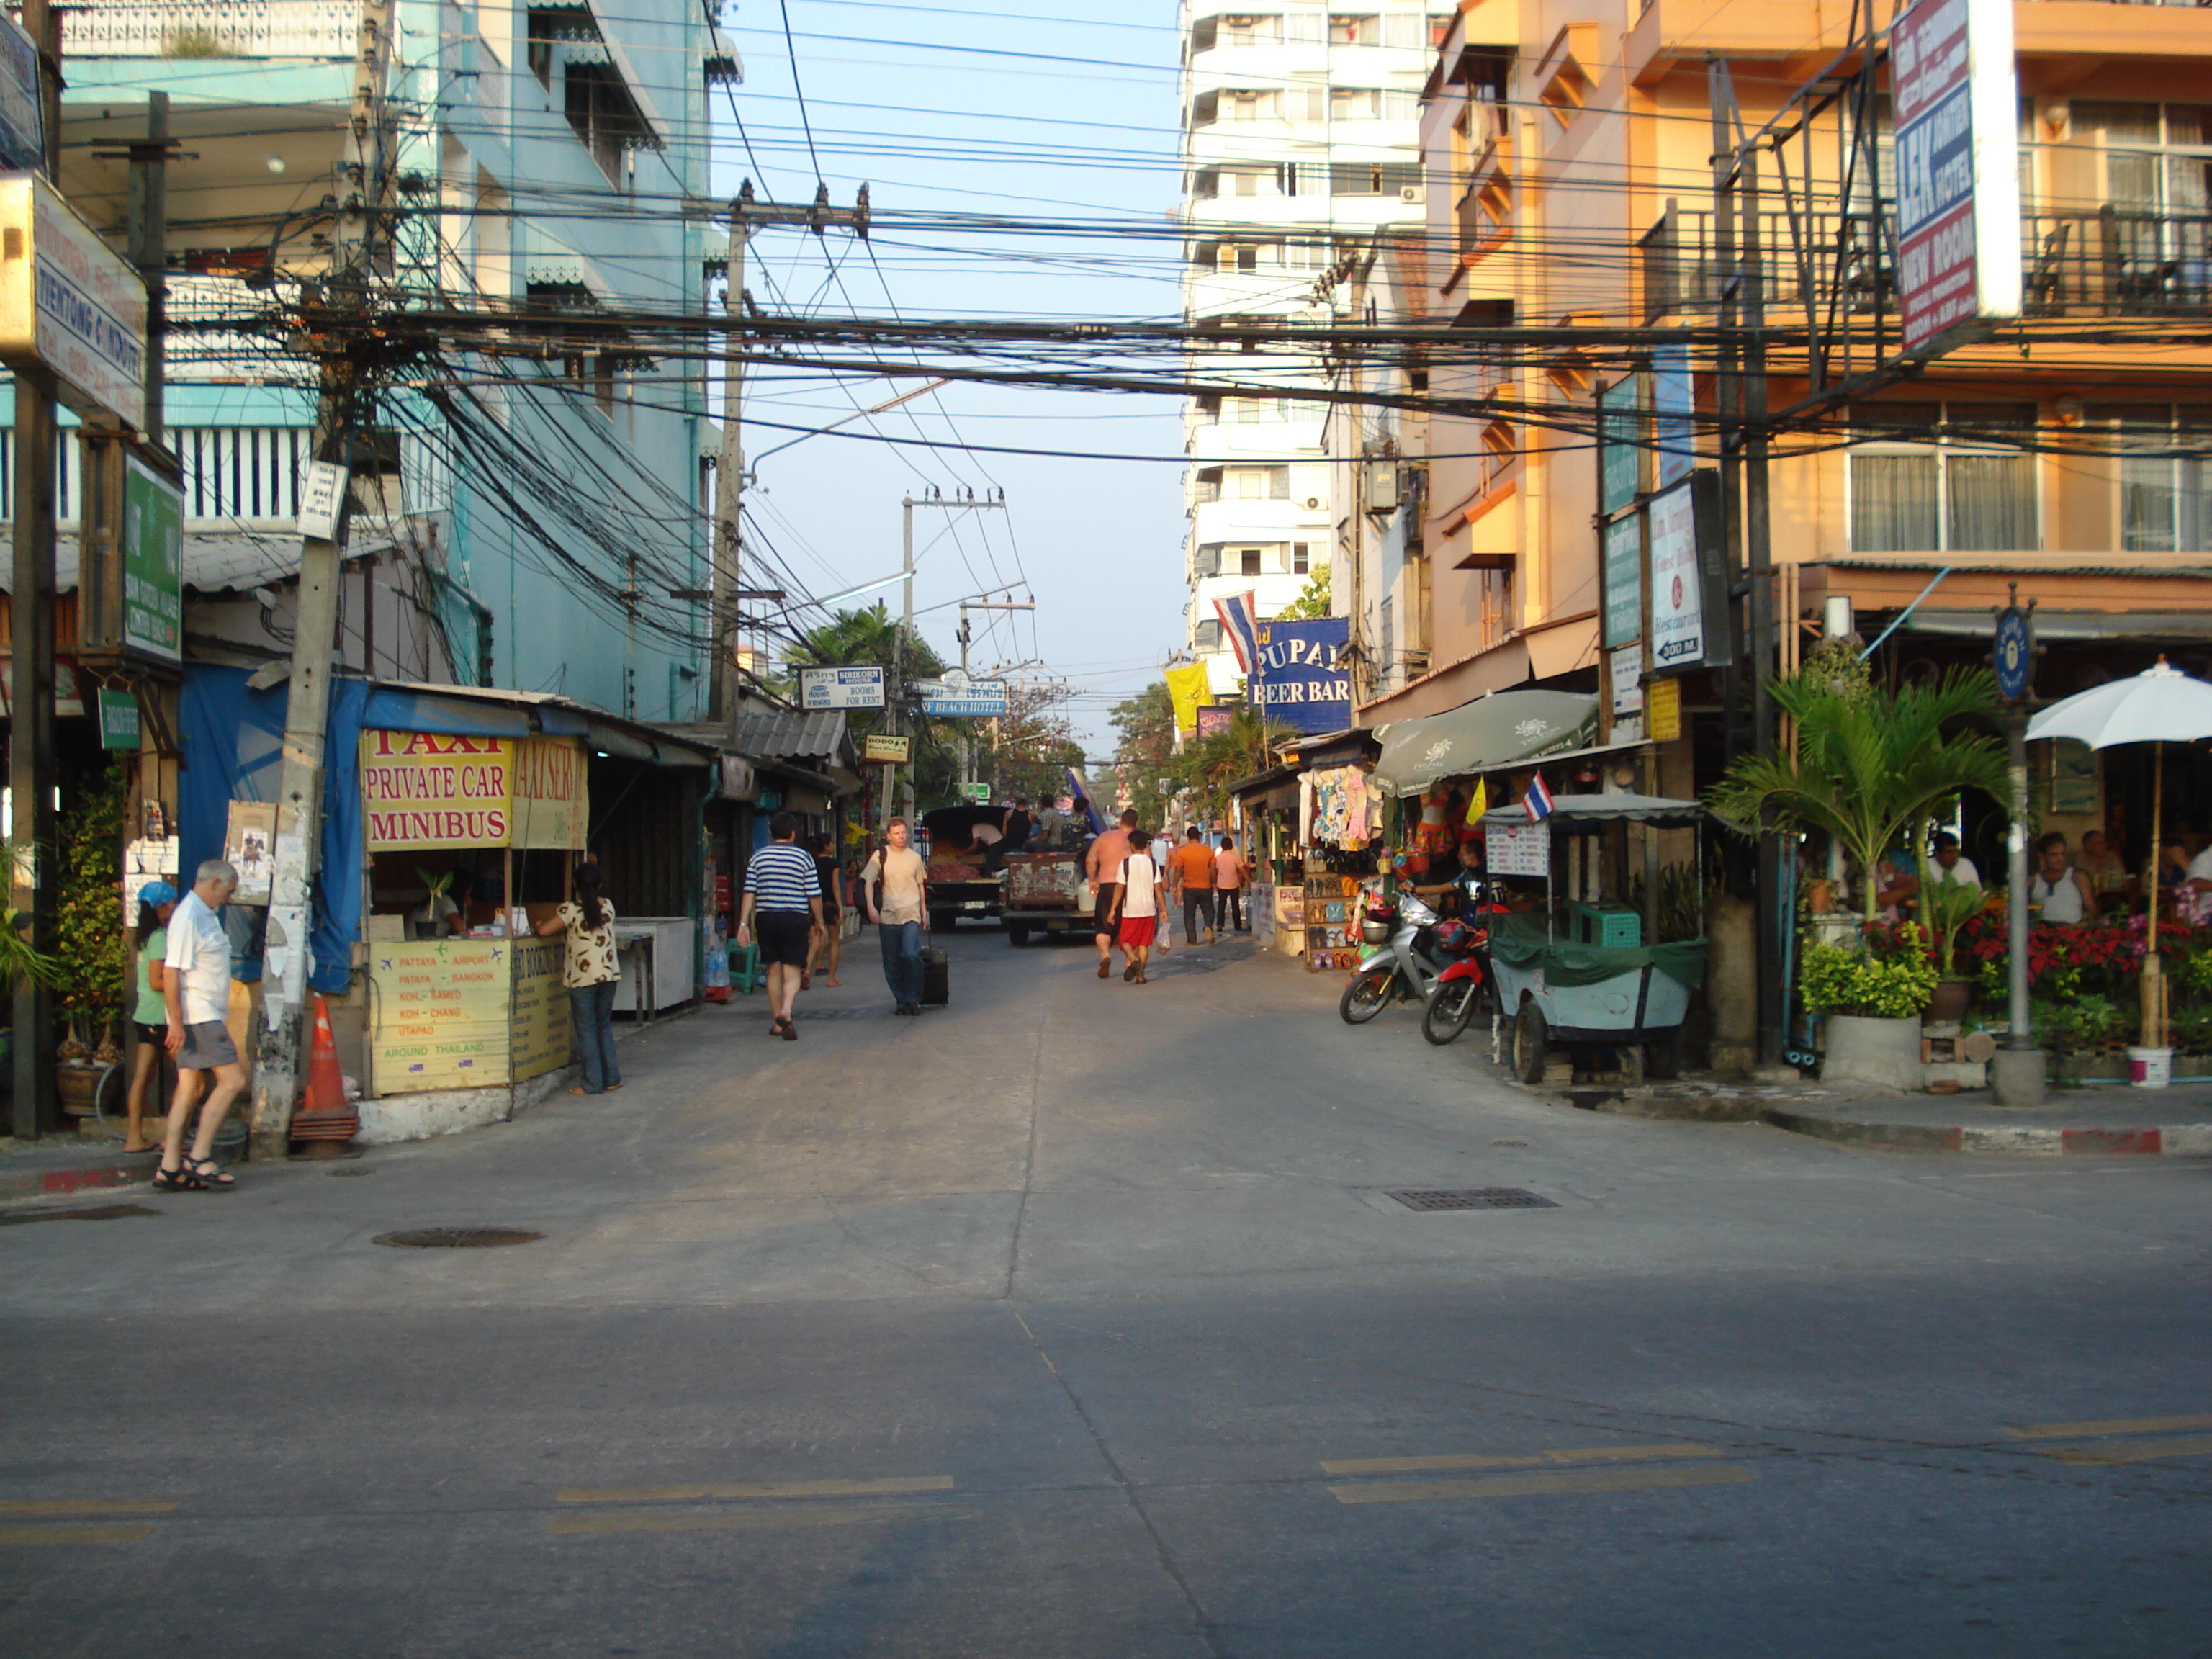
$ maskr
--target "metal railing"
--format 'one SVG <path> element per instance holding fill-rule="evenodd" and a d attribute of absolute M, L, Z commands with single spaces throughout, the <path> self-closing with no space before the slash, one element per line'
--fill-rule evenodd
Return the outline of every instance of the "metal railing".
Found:
<path fill-rule="evenodd" d="M 137 0 L 64 9 L 64 50 L 65 56 L 153 58 L 352 58 L 356 49 L 360 19 L 356 0 Z"/>
<path fill-rule="evenodd" d="M 2094 210 L 2029 212 L 2022 216 L 2021 233 L 2024 307 L 2028 315 L 2139 316 L 2212 310 L 2212 213 L 2181 214 L 2107 206 Z M 1823 212 L 1796 216 L 1766 211 L 1753 221 L 1736 215 L 1735 236 L 1739 251 L 1757 241 L 1769 309 L 1814 303 L 1851 314 L 1894 309 L 1894 274 L 1871 214 Z M 1719 296 L 1713 213 L 1697 210 L 1669 211 L 1639 240 L 1638 259 L 1646 317 L 1716 308 Z"/>

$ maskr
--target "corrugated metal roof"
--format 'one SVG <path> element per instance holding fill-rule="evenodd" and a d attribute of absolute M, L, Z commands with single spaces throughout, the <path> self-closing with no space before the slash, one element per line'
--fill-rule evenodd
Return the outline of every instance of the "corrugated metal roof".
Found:
<path fill-rule="evenodd" d="M 283 532 L 218 533 L 188 532 L 183 534 L 181 553 L 185 586 L 200 593 L 243 592 L 258 586 L 296 580 L 301 548 L 298 534 Z M 79 586 L 79 540 L 73 532 L 56 536 L 56 592 L 72 592 Z M 394 544 L 390 537 L 356 538 L 349 544 L 345 556 L 348 562 L 388 550 Z M 12 567 L 0 559 L 0 592 L 12 591 Z"/>
<path fill-rule="evenodd" d="M 835 760 L 847 742 L 846 714 L 836 710 L 797 711 L 745 710 L 737 715 L 732 747 L 738 753 L 769 757 L 797 757 L 817 760 Z"/>

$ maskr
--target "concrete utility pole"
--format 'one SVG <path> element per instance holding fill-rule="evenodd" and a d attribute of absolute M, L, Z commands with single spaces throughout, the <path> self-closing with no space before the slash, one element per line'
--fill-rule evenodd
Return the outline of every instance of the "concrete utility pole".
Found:
<path fill-rule="evenodd" d="M 166 167 L 173 142 L 169 137 L 170 97 L 166 91 L 154 90 L 148 94 L 147 131 L 143 142 L 130 144 L 127 214 L 129 258 L 145 286 L 148 347 L 144 359 L 144 441 L 160 444 L 165 423 Z"/>
<path fill-rule="evenodd" d="M 915 558 L 914 538 L 914 510 L 918 507 L 956 510 L 1005 510 L 1003 490 L 994 497 L 931 495 L 921 500 L 902 496 L 902 607 L 901 624 L 894 640 L 889 701 L 901 731 L 914 735 L 908 730 L 904 702 L 904 656 L 907 642 L 913 632 Z M 915 813 L 914 756 L 910 749 L 906 781 L 907 814 L 910 818 Z M 886 787 L 884 800 L 878 803 L 878 829 L 881 833 L 890 815 Z"/>
<path fill-rule="evenodd" d="M 13 725 L 9 749 L 10 836 L 15 845 L 10 900 L 31 948 L 46 953 L 53 949 L 59 867 L 54 799 L 55 639 L 56 377 L 46 368 L 20 367 L 14 371 L 14 507 L 11 528 L 14 635 L 9 674 Z M 13 1133 L 27 1139 L 58 1124 L 51 992 L 27 976 L 17 981 L 13 999 Z M 24 0 L 21 21 L 37 51 L 46 178 L 58 181 L 60 13 L 44 0 Z"/>
<path fill-rule="evenodd" d="M 726 345 L 721 442 L 716 464 L 715 530 L 710 567 L 710 635 L 714 642 L 709 665 L 709 719 L 733 729 L 739 700 L 735 654 L 742 559 L 742 495 L 745 482 L 742 437 L 743 324 L 753 304 L 744 284 L 745 253 L 753 232 L 771 226 L 803 226 L 821 237 L 832 224 L 847 228 L 865 241 L 872 214 L 867 185 L 861 185 L 854 207 L 842 210 L 830 206 L 826 185 L 818 187 L 815 202 L 801 208 L 758 202 L 748 178 L 731 204 L 724 299 Z"/>
<path fill-rule="evenodd" d="M 334 539 L 303 536 L 278 801 L 272 894 L 267 925 L 263 1038 L 254 1073 L 252 1129 L 254 1152 L 273 1158 L 285 1155 L 299 1086 L 314 880 L 317 873 L 329 685 L 337 623 L 338 580 L 348 526 L 347 493 L 341 492 Z M 361 363 L 358 349 L 382 218 L 389 160 L 385 105 L 393 0 L 362 0 L 357 39 L 355 86 L 324 306 L 331 314 L 321 320 L 320 387 L 313 447 L 317 461 L 345 465 L 360 411 Z"/>

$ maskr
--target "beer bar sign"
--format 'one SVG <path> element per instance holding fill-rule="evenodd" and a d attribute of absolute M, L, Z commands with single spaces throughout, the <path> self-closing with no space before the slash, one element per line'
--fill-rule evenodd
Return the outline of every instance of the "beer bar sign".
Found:
<path fill-rule="evenodd" d="M 2016 87 L 2011 0 L 1920 0 L 1892 25 L 1890 57 L 1896 136 L 1899 294 L 1902 338 L 1907 352 L 1923 351 L 1962 323 L 2018 318 L 2022 302 L 2017 169 Z"/>

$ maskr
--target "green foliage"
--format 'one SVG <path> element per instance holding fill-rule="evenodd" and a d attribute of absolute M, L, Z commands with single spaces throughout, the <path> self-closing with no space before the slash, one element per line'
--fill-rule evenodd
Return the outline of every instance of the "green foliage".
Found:
<path fill-rule="evenodd" d="M 1199 816 L 1226 817 L 1230 799 L 1228 786 L 1273 765 L 1278 750 L 1298 735 L 1288 726 L 1266 720 L 1259 711 L 1248 706 L 1234 709 L 1224 729 L 1188 744 L 1178 760 L 1177 776 L 1196 796 Z"/>
<path fill-rule="evenodd" d="M 2095 1048 L 2122 1039 L 2130 1022 L 2127 1012 L 2112 1000 L 2101 996 L 2087 995 L 2057 999 L 2035 999 L 2031 1005 L 2031 1021 L 2035 1031 L 2060 1049 Z"/>
<path fill-rule="evenodd" d="M 1817 941 L 1805 948 L 1801 976 L 1802 996 L 1808 1008 L 1844 1015 L 1873 1018 L 1905 1018 L 1921 1014 L 1934 994 L 1938 975 L 1924 949 L 1910 949 L 1885 959 Z M 1918 928 L 1909 924 L 1905 931 L 1911 940 L 1919 939 Z"/>
<path fill-rule="evenodd" d="M 56 955 L 68 968 L 67 976 L 58 984 L 59 1009 L 89 1036 L 120 1018 L 124 1007 L 126 957 L 121 902 L 121 865 L 128 784 L 125 775 L 118 768 L 89 789 L 60 828 L 61 884 L 56 925 Z"/>
<path fill-rule="evenodd" d="M 2212 949 L 2190 954 L 2176 969 L 2170 969 L 2172 977 L 2185 994 L 2192 998 L 2212 999 Z"/>
<path fill-rule="evenodd" d="M 2212 1009 L 2189 1009 L 2172 1013 L 2169 1019 L 2170 1039 L 2177 1048 L 2199 1054 L 2212 1053 Z"/>
<path fill-rule="evenodd" d="M 1945 977 L 1953 976 L 1956 941 L 1960 929 L 1984 908 L 1988 896 L 1979 888 L 1950 881 L 1923 885 L 1919 894 L 1921 915 L 1934 936 L 1936 956 L 1940 973 Z"/>
<path fill-rule="evenodd" d="M 1669 864 L 1661 868 L 1658 889 L 1658 943 L 1694 940 L 1701 937 L 1711 900 L 1722 884 L 1717 877 L 1709 884 L 1707 892 L 1699 893 L 1693 865 Z M 1644 878 L 1640 872 L 1631 876 L 1623 901 L 1640 912 L 1644 905 Z"/>
<path fill-rule="evenodd" d="M 1775 702 L 1796 726 L 1796 753 L 1751 755 L 1738 761 L 1706 799 L 1721 816 L 1747 826 L 1766 817 L 1784 829 L 1818 830 L 1835 840 L 1855 867 L 1868 921 L 1875 915 L 1876 861 L 1899 842 L 1918 848 L 1927 822 L 1964 788 L 1977 788 L 2004 799 L 2008 782 L 2002 744 L 1987 732 L 1948 731 L 1976 716 L 1993 720 L 2001 710 L 1992 676 L 1985 670 L 1953 671 L 1939 681 L 1886 695 L 1872 686 L 1861 665 L 1823 651 L 1773 686 Z"/>
<path fill-rule="evenodd" d="M 1287 621 L 1324 619 L 1331 614 L 1332 592 L 1330 566 L 1324 565 L 1310 574 L 1309 581 L 1294 599 L 1277 613 L 1275 619 Z"/>
<path fill-rule="evenodd" d="M 1173 702 L 1164 679 L 1149 684 L 1143 691 L 1116 704 L 1109 714 L 1118 737 L 1115 764 L 1123 791 L 1146 828 L 1163 826 L 1168 797 L 1172 793 L 1177 754 Z M 1103 817 L 1113 817 L 1112 800 L 1102 798 L 1093 803 Z"/>
<path fill-rule="evenodd" d="M 784 653 L 784 667 L 882 665 L 888 671 L 895 658 L 899 626 L 882 601 L 862 609 L 834 611 L 831 620 L 808 631 Z M 946 721 L 910 721 L 907 729 L 914 739 L 914 777 L 916 803 L 924 811 L 952 800 L 958 767 L 957 741 Z M 908 679 L 935 678 L 945 672 L 944 660 L 919 636 L 908 636 L 900 659 L 902 674 Z M 871 732 L 892 731 L 887 709 L 849 711 L 846 719 L 857 746 Z M 769 689 L 796 699 L 796 674 L 793 672 L 771 684 Z"/>

